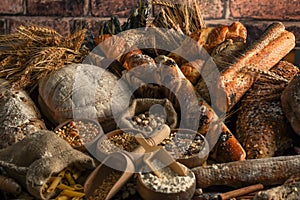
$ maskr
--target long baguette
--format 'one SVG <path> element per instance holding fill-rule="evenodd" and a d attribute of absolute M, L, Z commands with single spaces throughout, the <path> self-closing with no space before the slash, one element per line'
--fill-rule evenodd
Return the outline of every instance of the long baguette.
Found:
<path fill-rule="evenodd" d="M 255 74 L 251 73 L 245 69 L 250 68 L 268 71 L 295 47 L 295 36 L 290 32 L 286 31 L 284 25 L 281 23 L 275 23 L 268 27 L 268 28 L 261 37 L 252 45 L 247 49 L 246 49 L 244 54 L 237 59 L 234 63 L 227 68 L 220 72 L 220 76 L 217 80 L 216 84 L 211 84 L 209 89 L 214 92 L 215 98 L 212 99 L 212 103 L 221 111 L 229 111 L 240 99 L 256 80 Z M 223 101 L 225 96 L 225 102 Z"/>
<path fill-rule="evenodd" d="M 180 113 L 180 128 L 192 129 L 197 127 L 199 133 L 205 135 L 208 141 L 210 148 L 212 148 L 211 154 L 211 158 L 219 162 L 229 162 L 239 160 L 245 160 L 246 154 L 243 148 L 239 142 L 214 111 L 212 107 L 208 104 L 198 95 L 190 81 L 183 75 L 179 68 L 173 60 L 165 56 L 161 56 L 155 59 L 159 63 L 158 68 L 160 71 L 160 79 L 169 90 L 166 91 L 166 95 L 173 104 L 175 109 Z"/>
<path fill-rule="evenodd" d="M 215 185 L 225 185 L 234 187 L 238 187 L 250 185 L 260 183 L 264 185 L 272 185 L 283 184 L 287 179 L 293 175 L 299 174 L 300 166 L 300 155 L 295 156 L 287 156 L 277 157 L 258 159 L 254 159 L 239 161 L 232 162 L 228 163 L 216 164 L 194 168 L 191 170 L 195 173 L 197 186 L 199 188 L 204 188 L 209 187 Z"/>

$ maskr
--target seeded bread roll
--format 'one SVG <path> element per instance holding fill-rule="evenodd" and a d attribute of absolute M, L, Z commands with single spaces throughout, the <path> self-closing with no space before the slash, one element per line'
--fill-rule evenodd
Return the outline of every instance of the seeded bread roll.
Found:
<path fill-rule="evenodd" d="M 225 41 L 230 40 L 234 42 L 245 44 L 246 43 L 247 33 L 247 29 L 242 23 L 238 22 L 234 22 L 229 26 L 225 26 L 211 27 L 203 28 L 194 32 L 187 38 L 183 41 L 180 47 L 170 53 L 168 57 L 172 58 L 177 64 L 180 68 L 181 67 L 188 62 L 190 62 L 200 58 L 203 60 L 207 60 L 209 55 L 212 54 L 213 50 L 219 45 Z"/>
<path fill-rule="evenodd" d="M 299 71 L 297 67 L 287 62 L 283 61 L 272 68 L 271 72 L 275 73 L 278 77 L 274 76 L 269 77 L 265 75 L 261 76 L 253 86 L 245 95 L 242 100 L 237 122 L 237 138 L 246 150 L 247 156 L 250 159 L 276 156 L 283 155 L 284 151 L 291 147 L 293 143 L 293 132 L 283 112 L 281 105 L 280 96 L 287 84 L 286 82 L 279 80 L 280 77 L 290 81 L 297 72 Z M 273 77 L 274 79 L 269 79 Z"/>
<path fill-rule="evenodd" d="M 134 55 L 139 55 L 143 54 L 141 50 L 139 49 L 135 49 L 125 54 L 121 57 L 120 62 L 124 67 L 125 69 L 130 70 L 132 68 L 129 63 L 130 60 L 128 59 Z"/>
<path fill-rule="evenodd" d="M 132 55 L 126 59 L 124 61 L 123 65 L 128 71 L 134 68 L 142 67 L 141 68 L 141 74 L 145 73 L 143 71 L 144 68 L 153 68 L 155 69 L 156 67 L 154 59 L 147 55 L 143 54 L 141 54 L 137 53 Z"/>
<path fill-rule="evenodd" d="M 230 39 L 234 41 L 239 41 L 244 43 L 246 42 L 247 34 L 247 30 L 245 26 L 242 23 L 238 22 L 234 22 L 229 26 L 219 26 L 214 28 L 210 27 L 201 29 L 201 30 L 194 33 L 191 36 L 192 39 L 196 40 L 199 45 L 204 47 L 208 52 L 209 53 L 211 53 L 214 48 L 226 40 Z"/>
<path fill-rule="evenodd" d="M 218 26 L 220 27 L 216 27 L 209 35 L 207 41 L 207 48 L 205 48 L 209 51 L 207 52 L 211 52 L 213 48 L 217 46 L 219 44 L 225 41 L 227 33 L 228 33 L 228 26 Z"/>
<path fill-rule="evenodd" d="M 288 85 L 283 92 L 281 96 L 281 101 L 283 110 L 293 129 L 299 136 L 300 134 L 300 72 L 298 72 L 296 76 L 294 78 Z"/>
<path fill-rule="evenodd" d="M 213 27 L 206 27 L 208 28 L 204 28 L 193 33 L 192 33 L 190 37 L 196 41 L 197 41 L 197 43 L 201 46 L 203 46 L 206 50 L 207 48 L 207 43 L 209 35 L 213 32 L 215 28 Z"/>
<path fill-rule="evenodd" d="M 246 28 L 242 23 L 238 22 L 234 22 L 228 27 L 228 31 L 226 35 L 226 39 L 231 39 L 235 41 L 241 41 L 245 43 L 246 43 L 247 35 L 247 30 Z"/>

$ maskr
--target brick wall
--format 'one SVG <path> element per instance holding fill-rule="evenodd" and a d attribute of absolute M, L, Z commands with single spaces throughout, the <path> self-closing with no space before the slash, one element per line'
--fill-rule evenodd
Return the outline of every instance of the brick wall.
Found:
<path fill-rule="evenodd" d="M 133 8 L 137 7 L 139 0 L 128 0 L 124 1 L 116 0 L 1 0 L 0 9 L 0 34 L 6 34 L 14 31 L 16 27 L 22 24 L 34 23 L 49 26 L 57 30 L 62 34 L 67 34 L 78 27 L 85 25 L 94 32 L 97 33 L 101 24 L 111 16 L 117 14 L 123 22 L 130 13 Z M 254 39 L 259 36 L 264 29 L 271 23 L 275 21 L 282 21 L 286 25 L 287 29 L 291 31 L 296 35 L 297 41 L 297 46 L 300 46 L 300 0 L 283 0 L 279 1 L 269 0 L 198 0 L 201 6 L 207 25 L 229 24 L 233 21 L 238 20 L 242 22 L 247 26 L 250 38 Z"/>

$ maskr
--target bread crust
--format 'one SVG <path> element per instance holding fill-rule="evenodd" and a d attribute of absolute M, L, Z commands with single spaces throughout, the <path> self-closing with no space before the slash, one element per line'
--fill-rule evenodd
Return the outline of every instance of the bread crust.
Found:
<path fill-rule="evenodd" d="M 201 59 L 197 59 L 197 60 L 187 63 L 180 67 L 180 68 L 182 72 L 189 81 L 194 85 L 197 83 L 200 78 L 201 74 L 201 70 L 205 63 L 205 61 Z"/>
<path fill-rule="evenodd" d="M 213 102 L 219 110 L 224 111 L 229 111 L 241 98 L 245 93 L 253 84 L 257 78 L 254 74 L 247 72 L 249 71 L 244 68 L 248 67 L 261 70 L 268 71 L 276 64 L 295 47 L 295 37 L 293 33 L 286 31 L 284 25 L 281 23 L 275 23 L 268 28 L 263 35 L 240 56 L 233 64 L 229 66 L 220 73 L 220 77 L 217 77 L 216 84 L 211 84 L 212 88 L 208 88 L 215 93 L 216 97 Z M 225 98 L 226 102 L 218 101 L 218 99 L 223 99 Z"/>
<path fill-rule="evenodd" d="M 237 119 L 237 137 L 245 149 L 248 159 L 268 157 L 283 155 L 285 151 L 293 145 L 293 133 L 289 124 L 282 110 L 280 96 L 287 84 L 287 82 L 273 80 L 262 76 L 257 81 L 248 91 L 242 99 L 239 113 Z M 299 71 L 297 67 L 287 62 L 283 61 L 270 70 L 288 81 L 292 79 L 295 74 Z"/>
<path fill-rule="evenodd" d="M 181 114 L 180 121 L 181 128 L 191 129 L 191 127 L 198 127 L 197 133 L 198 132 L 206 136 L 209 144 L 212 149 L 211 158 L 218 162 L 228 162 L 240 160 L 245 160 L 246 154 L 240 143 L 214 111 L 212 107 L 208 104 L 205 101 L 195 90 L 191 82 L 186 79 L 174 61 L 167 57 L 162 57 L 161 64 L 158 64 L 158 68 L 161 69 L 161 81 L 169 84 L 165 85 L 170 89 L 166 95 L 173 104 L 177 112 Z"/>
<path fill-rule="evenodd" d="M 297 74 L 285 89 L 282 94 L 281 97 L 281 101 L 283 110 L 293 129 L 299 136 L 300 134 L 300 72 L 297 73 Z"/>

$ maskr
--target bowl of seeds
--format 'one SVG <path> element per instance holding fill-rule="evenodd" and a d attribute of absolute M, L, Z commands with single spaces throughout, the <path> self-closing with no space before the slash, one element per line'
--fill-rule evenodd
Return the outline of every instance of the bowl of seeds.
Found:
<path fill-rule="evenodd" d="M 160 174 L 160 177 L 156 176 L 153 172 L 146 170 L 142 170 L 143 172 L 138 173 L 137 182 L 137 190 L 142 198 L 146 200 L 158 200 L 156 199 L 173 200 L 173 199 L 182 200 L 190 199 L 193 197 L 196 187 L 196 181 L 194 173 L 189 169 L 187 169 L 187 176 L 181 176 L 172 171 L 170 167 L 166 166 L 161 162 L 157 160 L 153 160 L 152 165 L 157 169 Z M 181 166 L 185 167 L 184 165 Z"/>
<path fill-rule="evenodd" d="M 136 130 L 126 129 L 124 130 L 118 129 L 113 131 L 112 131 L 104 135 L 98 140 L 96 149 L 96 153 L 97 159 L 103 160 L 104 159 L 111 153 L 124 151 L 131 152 L 135 150 L 139 145 L 138 141 L 136 140 L 135 135 L 137 132 Z"/>
<path fill-rule="evenodd" d="M 155 146 L 159 145 L 163 140 L 169 136 L 171 131 L 169 127 L 164 124 L 154 132 L 150 133 L 146 133 L 142 131 L 134 129 L 117 129 L 108 133 L 104 135 L 98 140 L 96 148 L 96 155 L 97 159 L 102 160 L 112 153 L 117 152 L 126 152 L 134 159 L 139 159 L 145 151 L 144 147 L 140 144 L 136 138 L 140 133 L 151 145 Z"/>
<path fill-rule="evenodd" d="M 62 123 L 55 128 L 54 131 L 56 134 L 68 142 L 73 148 L 84 151 L 88 149 L 90 151 L 94 151 L 95 145 L 95 143 L 103 134 L 101 127 L 97 121 L 90 119 L 71 119 Z"/>
<path fill-rule="evenodd" d="M 181 163 L 190 168 L 192 168 L 203 165 L 206 161 L 208 157 L 209 151 L 209 146 L 207 141 L 205 137 L 201 134 L 195 131 L 188 129 L 172 129 L 169 138 L 166 138 L 161 144 L 170 155 L 177 161 Z"/>

